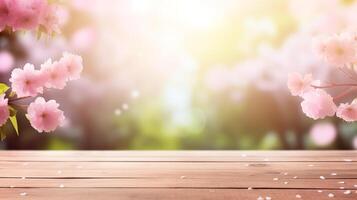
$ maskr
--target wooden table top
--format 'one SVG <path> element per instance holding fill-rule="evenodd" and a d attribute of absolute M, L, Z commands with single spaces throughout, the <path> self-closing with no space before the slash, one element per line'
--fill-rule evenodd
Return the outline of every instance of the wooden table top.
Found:
<path fill-rule="evenodd" d="M 101 199 L 105 200 L 154 199 L 214 200 L 218 199 L 233 200 L 278 200 L 303 199 L 307 200 L 340 199 L 357 199 L 357 151 L 0 151 L 0 199 L 78 200 L 83 199 L 88 200 Z"/>

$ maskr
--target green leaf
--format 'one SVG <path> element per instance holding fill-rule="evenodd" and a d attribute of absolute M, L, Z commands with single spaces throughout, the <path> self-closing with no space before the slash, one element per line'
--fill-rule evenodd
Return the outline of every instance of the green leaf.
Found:
<path fill-rule="evenodd" d="M 2 94 L 6 92 L 9 88 L 10 87 L 3 83 L 0 83 L 0 94 Z"/>
<path fill-rule="evenodd" d="M 19 136 L 19 133 L 17 120 L 16 115 L 12 116 L 9 117 L 12 125 L 16 132 L 17 136 Z"/>

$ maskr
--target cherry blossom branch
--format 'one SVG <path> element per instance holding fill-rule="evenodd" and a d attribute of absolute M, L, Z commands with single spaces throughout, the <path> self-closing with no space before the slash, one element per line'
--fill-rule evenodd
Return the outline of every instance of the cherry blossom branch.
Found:
<path fill-rule="evenodd" d="M 12 104 L 12 106 L 13 106 L 19 110 L 20 109 L 24 110 L 22 111 L 27 111 L 27 109 L 29 105 L 17 104 Z"/>
<path fill-rule="evenodd" d="M 357 87 L 357 83 L 344 83 L 340 84 L 332 83 L 331 84 L 320 86 L 315 85 L 311 85 L 312 87 L 317 88 L 323 89 L 326 88 L 341 87 Z"/>
<path fill-rule="evenodd" d="M 344 73 L 347 77 L 354 81 L 357 81 L 357 79 L 350 74 L 344 70 L 342 69 L 344 68 L 339 68 L 340 71 Z"/>
<path fill-rule="evenodd" d="M 59 104 L 54 100 L 47 101 L 42 97 L 37 97 L 39 92 L 45 88 L 63 89 L 69 80 L 75 80 L 80 78 L 80 74 L 83 68 L 82 59 L 80 56 L 66 52 L 64 52 L 61 58 L 57 61 L 53 62 L 50 58 L 43 64 L 41 64 L 41 69 L 35 69 L 34 65 L 27 63 L 22 68 L 17 68 L 12 71 L 10 81 L 11 83 L 11 93 L 0 95 L 0 111 L 2 112 L 0 116 L 0 127 L 7 123 L 11 123 L 17 131 L 18 130 L 16 121 L 12 117 L 16 117 L 16 111 L 23 110 L 27 112 L 26 117 L 30 122 L 31 126 L 39 132 L 51 132 L 61 125 L 65 119 L 63 111 L 59 109 Z M 0 90 L 6 91 L 10 88 L 9 86 L 0 83 Z M 28 101 L 21 101 L 32 97 L 37 98 L 28 104 Z M 28 84 L 29 77 L 36 84 Z M 15 93 L 17 97 L 13 97 Z M 12 120 L 8 120 L 9 117 Z"/>
<path fill-rule="evenodd" d="M 334 100 L 336 101 L 344 97 L 352 92 L 352 91 L 357 90 L 357 88 L 353 87 L 351 88 L 350 88 L 333 97 Z"/>
<path fill-rule="evenodd" d="M 22 97 L 11 99 L 9 99 L 9 103 L 22 100 L 24 99 L 31 98 L 31 96 L 24 96 L 26 97 Z"/>
<path fill-rule="evenodd" d="M 311 74 L 302 75 L 297 73 L 290 73 L 288 79 L 288 87 L 292 95 L 301 97 L 304 99 L 301 103 L 302 111 L 309 117 L 316 120 L 318 119 L 322 119 L 328 116 L 336 116 L 348 122 L 357 121 L 357 117 L 355 113 L 357 112 L 357 98 L 350 103 L 344 102 L 337 106 L 336 101 L 349 95 L 352 91 L 357 90 L 357 71 L 355 70 L 356 54 L 357 50 L 356 45 L 356 34 L 352 32 L 348 33 L 343 33 L 319 38 L 315 45 L 317 51 L 320 55 L 329 65 L 338 67 L 339 70 L 347 77 L 352 80 L 352 83 L 328 83 L 324 85 L 312 84 L 314 81 Z M 337 87 L 345 87 L 342 92 L 333 97 L 323 89 L 333 88 Z"/>

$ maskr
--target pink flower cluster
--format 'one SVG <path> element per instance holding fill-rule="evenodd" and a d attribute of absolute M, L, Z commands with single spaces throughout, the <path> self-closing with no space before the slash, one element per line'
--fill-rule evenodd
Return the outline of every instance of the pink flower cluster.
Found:
<path fill-rule="evenodd" d="M 293 96 L 301 96 L 303 100 L 301 104 L 302 110 L 307 116 L 313 119 L 322 119 L 328 116 L 332 116 L 336 114 L 338 118 L 339 117 L 348 122 L 357 121 L 357 101 L 353 101 L 352 103 L 342 103 L 337 107 L 334 100 L 343 96 L 340 95 L 335 97 L 335 99 L 322 88 L 330 88 L 334 87 L 345 86 L 345 84 L 333 84 L 322 86 L 319 83 L 319 81 L 312 81 L 311 75 L 307 75 L 303 76 L 297 73 L 293 73 L 289 75 L 288 82 L 288 87 Z M 356 87 L 357 85 L 351 85 L 351 87 Z M 345 95 L 348 93 L 344 92 L 341 94 Z M 316 85 L 312 84 L 316 82 Z M 348 83 L 346 86 L 350 86 Z"/>
<path fill-rule="evenodd" d="M 288 78 L 288 87 L 292 95 L 302 97 L 303 100 L 301 104 L 302 110 L 307 116 L 313 119 L 322 119 L 328 116 L 332 116 L 336 114 L 336 116 L 348 122 L 357 121 L 357 100 L 355 100 L 350 103 L 340 103 L 339 107 L 336 104 L 340 99 L 347 95 L 357 87 L 357 81 L 356 77 L 355 64 L 357 60 L 357 38 L 355 34 L 349 33 L 343 33 L 336 35 L 319 37 L 319 38 L 315 40 L 315 46 L 319 55 L 329 64 L 337 67 L 345 75 L 355 82 L 349 83 L 343 83 L 341 84 L 331 83 L 327 85 L 321 85 L 319 80 L 314 81 L 311 74 L 308 74 L 303 76 L 297 73 L 290 74 Z M 326 92 L 323 88 L 334 88 L 337 87 L 348 88 L 338 95 L 333 97 Z"/>
<path fill-rule="evenodd" d="M 82 62 L 82 58 L 80 56 L 72 54 L 65 52 L 60 60 L 54 62 L 50 59 L 41 65 L 41 69 L 36 70 L 32 64 L 26 64 L 23 69 L 16 68 L 12 71 L 10 80 L 12 89 L 16 93 L 18 97 L 35 96 L 39 93 L 43 93 L 43 88 L 48 88 L 63 89 L 65 86 L 68 80 L 73 80 L 78 79 L 83 68 Z"/>
<path fill-rule="evenodd" d="M 339 67 L 343 67 L 357 61 L 357 44 L 356 35 L 346 32 L 337 35 L 329 36 L 323 36 L 316 38 L 314 45 L 317 52 L 328 64 Z"/>
<path fill-rule="evenodd" d="M 46 33 L 59 32 L 59 27 L 60 21 L 59 17 L 58 8 L 56 5 L 48 4 L 47 0 L 0 0 L 0 31 L 6 28 L 6 27 L 10 27 L 13 31 L 20 30 L 35 30 L 35 29 L 46 32 Z"/>
<path fill-rule="evenodd" d="M 12 91 L 17 95 L 17 99 L 9 99 L 13 102 L 20 99 L 37 96 L 39 93 L 43 93 L 44 88 L 48 88 L 63 89 L 68 81 L 78 79 L 83 68 L 82 59 L 80 56 L 65 52 L 60 60 L 52 62 L 51 59 L 47 60 L 38 70 L 31 64 L 27 64 L 21 69 L 17 68 L 13 70 L 10 79 Z M 57 126 L 61 125 L 64 120 L 64 113 L 58 108 L 59 104 L 54 100 L 45 101 L 45 99 L 41 97 L 37 97 L 35 101 L 29 104 L 26 115 L 30 122 L 32 127 L 41 132 L 49 132 L 55 130 Z M 9 100 L 4 95 L 0 95 L 0 126 L 4 125 L 10 116 L 8 104 Z"/>
<path fill-rule="evenodd" d="M 301 74 L 295 73 L 289 74 L 287 85 L 292 95 L 304 98 L 301 104 L 302 110 L 308 117 L 315 119 L 322 119 L 328 116 L 332 116 L 336 114 L 336 116 L 348 122 L 357 121 L 357 100 L 355 100 L 350 103 L 340 103 L 339 107 L 335 104 L 338 100 L 347 95 L 357 86 L 357 80 L 354 78 L 356 74 L 354 65 L 357 60 L 357 41 L 355 35 L 347 33 L 343 33 L 343 34 L 320 38 L 315 43 L 318 53 L 328 64 L 337 66 L 340 71 L 356 82 L 354 83 L 343 83 L 341 84 L 331 83 L 327 85 L 321 85 L 319 81 L 313 79 L 311 74 L 302 76 Z M 337 96 L 333 97 L 324 90 L 324 88 L 333 88 L 335 87 L 347 87 L 347 89 Z"/>

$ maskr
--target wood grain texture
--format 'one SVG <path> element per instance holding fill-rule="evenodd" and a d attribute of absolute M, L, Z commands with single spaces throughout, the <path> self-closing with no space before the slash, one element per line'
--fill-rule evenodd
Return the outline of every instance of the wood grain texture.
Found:
<path fill-rule="evenodd" d="M 0 189 L 0 199 L 11 199 L 16 200 L 20 199 L 55 200 L 77 200 L 81 199 L 90 200 L 130 200 L 134 199 L 147 200 L 158 200 L 162 199 L 167 200 L 217 200 L 221 199 L 228 200 L 247 200 L 251 199 L 255 200 L 259 197 L 271 197 L 272 200 L 297 200 L 296 195 L 301 195 L 300 199 L 309 200 L 329 200 L 333 199 L 344 200 L 357 199 L 357 194 L 353 193 L 348 195 L 339 190 L 322 191 L 322 193 L 319 193 L 314 190 L 255 190 L 219 189 L 152 189 L 140 188 L 136 189 L 118 188 L 113 189 L 103 188 L 35 188 L 27 188 L 23 189 L 19 188 L 10 189 Z M 334 194 L 334 198 L 327 197 L 330 193 Z"/>
<path fill-rule="evenodd" d="M 268 160 L 273 162 L 278 161 L 282 161 L 286 162 L 291 161 L 303 162 L 308 161 L 319 161 L 326 162 L 335 161 L 340 162 L 348 158 L 357 163 L 357 151 L 0 151 L 0 161 L 59 161 L 63 162 L 70 161 L 84 161 L 95 162 L 118 161 L 138 162 L 147 161 L 156 162 L 167 161 L 184 162 L 188 161 L 193 162 L 248 162 L 250 161 L 261 162 Z"/>
<path fill-rule="evenodd" d="M 357 151 L 0 151 L 0 199 L 125 199 L 229 199 L 251 199 L 255 200 L 259 197 L 285 200 L 294 199 L 312 199 L 316 200 L 325 199 L 357 199 Z M 330 192 L 334 197 L 329 197 Z"/>

